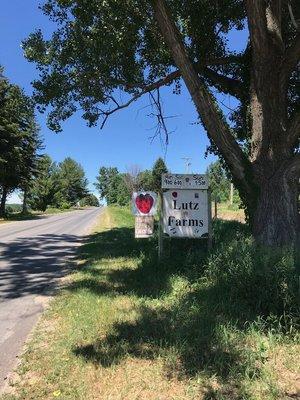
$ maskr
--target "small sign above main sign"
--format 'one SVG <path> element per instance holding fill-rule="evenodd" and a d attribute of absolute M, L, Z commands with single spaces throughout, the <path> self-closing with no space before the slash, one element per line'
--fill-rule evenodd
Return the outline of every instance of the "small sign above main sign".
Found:
<path fill-rule="evenodd" d="M 162 189 L 193 189 L 208 190 L 208 182 L 207 175 L 193 174 L 167 174 L 162 174 Z"/>

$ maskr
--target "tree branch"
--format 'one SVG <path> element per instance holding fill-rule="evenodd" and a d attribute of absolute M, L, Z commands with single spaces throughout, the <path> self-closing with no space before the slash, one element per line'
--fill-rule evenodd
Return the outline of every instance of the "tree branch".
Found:
<path fill-rule="evenodd" d="M 99 115 L 102 115 L 104 117 L 100 129 L 103 129 L 110 115 L 114 114 L 114 113 L 126 108 L 145 94 L 149 93 L 154 90 L 158 89 L 162 86 L 169 84 L 176 79 L 180 77 L 180 72 L 178 71 L 174 71 L 165 77 L 153 83 L 146 86 L 139 88 L 142 89 L 142 90 L 134 95 L 126 103 L 119 105 L 117 101 L 111 96 L 108 97 L 116 104 L 116 107 L 106 111 L 101 109 Z"/>
<path fill-rule="evenodd" d="M 154 139 L 157 135 L 161 136 L 161 132 L 163 132 L 165 136 L 165 141 L 166 147 L 169 143 L 169 132 L 166 125 L 165 120 L 165 118 L 163 114 L 162 106 L 160 96 L 160 92 L 158 88 L 157 90 L 157 99 L 150 91 L 150 98 L 153 106 L 156 110 L 156 114 L 152 113 L 153 117 L 154 115 L 157 120 L 157 123 L 156 132 L 152 138 L 150 139 L 154 140 Z"/>
<path fill-rule="evenodd" d="M 192 98 L 209 136 L 217 147 L 228 165 L 236 181 L 238 182 L 244 193 L 251 194 L 250 182 L 248 182 L 247 173 L 246 169 L 251 170 L 251 165 L 234 138 L 228 125 L 225 120 L 224 116 L 217 105 L 215 100 L 211 93 L 198 75 L 196 68 L 189 58 L 180 33 L 168 10 L 164 0 L 152 0 L 155 16 L 163 36 L 172 54 L 175 63 L 179 69 Z M 251 200 L 249 197 L 249 204 Z"/>
<path fill-rule="evenodd" d="M 239 81 L 220 74 L 212 70 L 210 67 L 213 67 L 233 64 L 237 64 L 241 62 L 242 56 L 233 54 L 227 56 L 205 60 L 194 64 L 199 73 L 205 75 L 215 83 L 222 84 L 224 85 L 224 90 L 220 90 L 233 95 L 233 96 L 240 97 L 240 91 L 236 87 L 242 87 L 242 82 Z M 158 87 L 165 85 L 170 84 L 174 80 L 181 77 L 181 73 L 178 69 L 169 75 L 163 78 L 159 82 L 164 81 L 166 78 L 167 82 L 162 84 Z M 157 88 L 155 85 L 158 83 L 155 83 L 147 85 L 126 84 L 125 88 L 132 89 L 145 89 L 149 86 L 154 85 L 153 89 L 149 89 L 151 91 Z M 209 70 L 206 71 L 207 67 Z M 229 93 L 230 89 L 231 93 Z"/>
<path fill-rule="evenodd" d="M 248 24 L 249 28 L 252 47 L 254 51 L 257 55 L 264 56 L 264 54 L 268 48 L 267 26 L 266 11 L 266 4 L 265 0 L 246 0 L 246 7 L 248 19 Z"/>
<path fill-rule="evenodd" d="M 204 77 L 205 77 L 209 80 L 211 84 L 217 88 L 219 90 L 223 92 L 231 95 L 239 99 L 243 98 L 242 82 L 237 79 L 231 78 L 214 71 L 210 68 L 207 67 L 202 70 Z"/>
<path fill-rule="evenodd" d="M 126 84 L 125 89 L 139 89 L 140 91 L 132 96 L 133 97 L 123 104 L 119 104 L 113 96 L 108 96 L 108 98 L 117 106 L 109 110 L 105 110 L 99 109 L 99 115 L 103 115 L 103 121 L 99 129 L 103 129 L 110 115 L 130 106 L 134 102 L 144 95 L 158 89 L 163 86 L 169 85 L 175 80 L 181 77 L 181 73 L 178 69 L 163 78 L 147 85 L 138 86 L 134 85 Z M 239 81 L 216 72 L 207 67 L 203 68 L 203 64 L 197 63 L 195 66 L 199 72 L 206 76 L 211 81 L 213 86 L 217 87 L 221 91 L 232 95 L 239 99 L 243 96 L 242 91 L 242 83 Z M 237 56 L 230 56 L 214 60 L 215 62 L 207 61 L 216 65 L 223 65 L 226 63 L 232 63 L 233 61 L 238 59 Z"/>
<path fill-rule="evenodd" d="M 144 93 L 143 94 L 150 92 L 161 87 L 162 86 L 167 85 L 171 83 L 175 80 L 181 77 L 181 74 L 179 70 L 175 70 L 168 75 L 155 82 L 145 85 L 126 84 L 125 87 L 127 89 L 142 89 Z"/>
<path fill-rule="evenodd" d="M 290 148 L 294 148 L 294 147 L 297 143 L 297 139 L 299 142 L 300 134 L 300 111 L 295 111 L 295 112 L 291 119 L 289 126 L 288 134 L 287 138 L 288 142 L 288 147 Z"/>

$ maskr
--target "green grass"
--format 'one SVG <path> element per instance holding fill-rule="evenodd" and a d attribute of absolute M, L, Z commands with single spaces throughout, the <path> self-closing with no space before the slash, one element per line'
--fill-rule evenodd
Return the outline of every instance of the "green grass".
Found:
<path fill-rule="evenodd" d="M 111 207 L 105 211 L 97 230 L 80 250 L 78 270 L 68 278 L 64 288 L 54 300 L 40 322 L 28 346 L 19 369 L 19 379 L 7 399 L 60 399 L 143 400 L 240 399 L 267 400 L 296 398 L 300 374 L 297 275 L 294 268 L 292 256 L 288 250 L 280 254 L 267 254 L 254 246 L 245 224 L 234 222 L 216 221 L 214 228 L 216 243 L 213 252 L 209 255 L 203 242 L 188 240 L 166 241 L 164 259 L 158 264 L 156 240 L 134 240 L 133 235 L 133 218 L 127 209 Z"/>

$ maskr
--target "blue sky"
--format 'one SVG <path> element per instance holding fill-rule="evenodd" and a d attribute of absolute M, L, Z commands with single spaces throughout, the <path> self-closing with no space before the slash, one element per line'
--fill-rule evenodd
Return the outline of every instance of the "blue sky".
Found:
<path fill-rule="evenodd" d="M 154 135 L 153 127 L 156 123 L 147 115 L 151 110 L 143 108 L 149 103 L 146 97 L 130 107 L 112 116 L 102 131 L 99 127 L 93 128 L 88 128 L 78 114 L 63 124 L 63 132 L 56 134 L 48 129 L 45 122 L 46 116 L 37 113 L 37 119 L 41 127 L 41 132 L 45 145 L 45 152 L 58 162 L 69 156 L 80 162 L 85 169 L 91 191 L 94 191 L 93 182 L 100 166 L 117 166 L 121 172 L 133 164 L 138 164 L 142 169 L 150 168 L 158 157 L 165 155 L 165 149 L 157 138 L 152 143 L 149 138 Z M 23 55 L 21 47 L 21 41 L 37 28 L 41 28 L 46 36 L 53 30 L 53 26 L 38 8 L 40 1 L 36 0 L 11 0 L 2 2 L 0 13 L 0 64 L 4 66 L 6 75 L 11 82 L 22 86 L 29 95 L 32 91 L 31 83 L 38 75 L 34 65 L 27 62 Z M 170 88 L 162 90 L 165 115 L 177 117 L 168 120 L 168 129 L 173 132 L 170 136 L 170 141 L 166 154 L 166 162 L 169 169 L 173 172 L 184 172 L 184 164 L 182 157 L 191 157 L 191 170 L 195 173 L 204 173 L 207 166 L 214 158 L 210 156 L 205 159 L 204 155 L 208 141 L 202 126 L 195 124 L 197 116 L 193 105 L 188 94 L 184 88 L 180 96 L 173 95 Z M 230 36 L 230 46 L 238 50 L 244 47 L 247 36 L 246 32 L 233 32 Z M 230 106 L 235 106 L 229 98 L 224 96 L 222 100 Z M 17 199 L 16 195 L 11 198 L 11 202 Z"/>

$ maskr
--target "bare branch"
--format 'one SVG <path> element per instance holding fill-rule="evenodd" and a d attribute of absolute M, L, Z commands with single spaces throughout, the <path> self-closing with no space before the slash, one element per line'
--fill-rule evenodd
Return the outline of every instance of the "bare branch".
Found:
<path fill-rule="evenodd" d="M 110 115 L 114 114 L 116 112 L 128 107 L 129 106 L 145 94 L 150 92 L 161 87 L 162 86 L 169 84 L 180 76 L 180 75 L 179 71 L 174 71 L 165 77 L 153 83 L 146 86 L 140 91 L 131 97 L 126 103 L 122 104 L 119 105 L 115 100 L 113 100 L 111 96 L 109 98 L 117 105 L 116 107 L 106 111 L 101 109 L 99 115 L 101 115 L 104 117 L 100 129 L 103 129 Z"/>
<path fill-rule="evenodd" d="M 120 106 L 116 99 L 112 96 L 108 96 L 108 98 L 110 98 L 116 105 L 118 108 Z"/>
<path fill-rule="evenodd" d="M 165 136 L 165 144 L 168 145 L 169 143 L 169 133 L 165 122 L 165 118 L 163 114 L 162 106 L 160 98 L 160 93 L 158 88 L 157 91 L 157 97 L 156 99 L 152 92 L 149 92 L 152 103 L 157 111 L 155 114 L 157 121 L 156 133 L 155 136 L 151 139 L 155 139 L 153 138 L 158 135 L 161 136 L 161 132 L 163 132 Z"/>
<path fill-rule="evenodd" d="M 142 171 L 140 166 L 136 164 L 132 164 L 134 165 L 127 166 L 126 169 L 127 172 L 123 175 L 123 179 L 126 186 L 130 192 L 131 194 L 136 191 L 140 190 L 140 186 L 141 182 L 140 183 L 141 173 Z"/>

